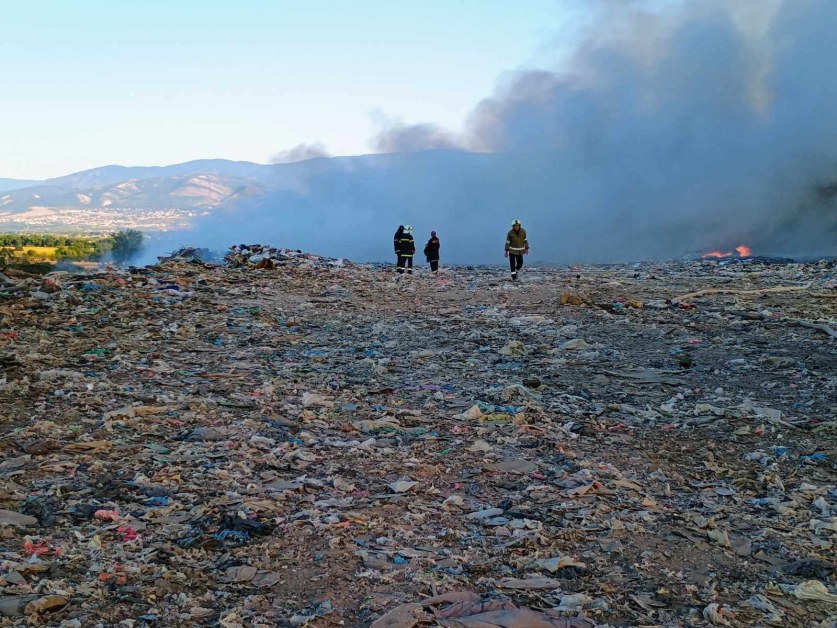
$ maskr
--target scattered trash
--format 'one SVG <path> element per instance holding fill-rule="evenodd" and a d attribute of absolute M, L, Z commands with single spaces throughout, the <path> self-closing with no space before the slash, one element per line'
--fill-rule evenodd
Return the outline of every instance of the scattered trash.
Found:
<path fill-rule="evenodd" d="M 576 306 L 580 305 L 584 302 L 581 296 L 568 293 L 562 293 L 559 298 L 559 303 L 562 305 L 572 305 Z"/>
<path fill-rule="evenodd" d="M 502 347 L 499 352 L 501 355 L 513 357 L 524 357 L 528 352 L 524 344 L 520 341 L 516 340 L 512 340 Z"/>
<path fill-rule="evenodd" d="M 398 481 L 392 483 L 388 485 L 394 493 L 405 493 L 409 491 L 419 483 L 411 481 Z"/>
<path fill-rule="evenodd" d="M 38 520 L 37 518 L 16 512 L 7 510 L 0 510 L 0 526 L 4 525 L 18 527 L 30 527 L 38 524 Z"/>
<path fill-rule="evenodd" d="M 693 262 L 531 269 L 524 284 L 511 286 L 504 268 L 451 268 L 431 281 L 419 268 L 409 281 L 397 281 L 392 267 L 360 264 L 261 245 L 235 245 L 223 263 L 199 250 L 184 249 L 148 268 L 77 274 L 0 276 L 0 613 L 2 625 L 220 625 L 454 626 L 592 628 L 597 625 L 823 625 L 834 616 L 837 519 L 835 381 L 835 276 L 829 265 Z"/>
<path fill-rule="evenodd" d="M 509 579 L 503 580 L 497 583 L 497 587 L 504 589 L 523 589 L 528 590 L 551 589 L 557 589 L 561 587 L 561 581 L 556 579 L 548 578 L 531 578 L 527 579 Z"/>
<path fill-rule="evenodd" d="M 577 338 L 577 339 L 568 340 L 561 345 L 561 349 L 569 351 L 575 351 L 586 350 L 592 348 L 592 345 L 588 344 L 585 340 Z"/>
<path fill-rule="evenodd" d="M 69 600 L 66 597 L 58 595 L 34 596 L 25 595 L 23 596 L 0 596 L 0 616 L 10 617 L 42 615 L 56 611 L 66 606 Z"/>
<path fill-rule="evenodd" d="M 837 594 L 831 593 L 828 589 L 822 582 L 815 580 L 808 580 L 796 585 L 784 585 L 782 588 L 789 593 L 802 600 L 820 601 L 832 604 L 837 604 Z"/>

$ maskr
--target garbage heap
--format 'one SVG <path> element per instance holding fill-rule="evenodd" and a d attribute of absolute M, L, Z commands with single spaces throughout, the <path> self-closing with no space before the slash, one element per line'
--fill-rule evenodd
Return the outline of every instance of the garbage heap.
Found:
<path fill-rule="evenodd" d="M 281 267 L 296 267 L 305 266 L 313 268 L 340 268 L 346 266 L 346 261 L 342 259 L 325 257 L 290 249 L 277 248 L 259 244 L 241 245 L 232 245 L 229 251 L 224 257 L 224 262 L 229 266 L 235 268 L 247 267 L 263 270 L 271 270 Z"/>
<path fill-rule="evenodd" d="M 453 269 L 398 278 L 393 270 L 333 261 L 267 247 L 233 247 L 223 268 L 179 257 L 145 269 L 18 279 L 0 298 L 0 626 L 344 626 L 571 627 L 657 625 L 718 626 L 833 626 L 837 612 L 834 542 L 837 536 L 835 276 L 827 265 L 674 263 L 529 270 L 513 285 L 501 268 Z"/>
<path fill-rule="evenodd" d="M 222 262 L 224 257 L 217 252 L 207 248 L 191 247 L 182 247 L 165 256 L 160 256 L 156 259 L 163 263 L 174 262 L 189 262 L 199 264 L 216 264 Z"/>

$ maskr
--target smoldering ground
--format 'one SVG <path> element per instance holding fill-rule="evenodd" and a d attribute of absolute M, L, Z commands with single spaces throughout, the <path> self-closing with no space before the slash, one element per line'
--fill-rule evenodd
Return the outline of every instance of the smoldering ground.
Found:
<path fill-rule="evenodd" d="M 533 261 L 624 261 L 672 257 L 747 243 L 755 253 L 811 256 L 837 253 L 837 199 L 821 192 L 837 179 L 836 59 L 837 4 L 827 0 L 723 1 L 696 0 L 681 3 L 601 2 L 599 18 L 582 39 L 570 61 L 555 70 L 523 70 L 505 77 L 496 94 L 477 105 L 462 131 L 456 132 L 428 124 L 392 126 L 375 137 L 374 146 L 389 154 L 318 160 L 268 188 L 270 192 L 219 212 L 198 226 L 188 239 L 202 245 L 223 246 L 235 241 L 259 241 L 359 259 L 377 260 L 389 257 L 389 239 L 398 224 L 413 224 L 419 244 L 435 228 L 442 239 L 444 261 L 462 263 L 498 262 L 509 221 L 519 217 L 530 232 Z"/>

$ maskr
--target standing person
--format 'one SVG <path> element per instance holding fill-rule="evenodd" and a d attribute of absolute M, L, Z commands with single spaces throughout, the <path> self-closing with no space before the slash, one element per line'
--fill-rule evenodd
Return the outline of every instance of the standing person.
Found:
<path fill-rule="evenodd" d="M 398 273 L 403 274 L 406 268 L 408 274 L 412 274 L 413 262 L 413 257 L 415 253 L 415 245 L 412 233 L 412 227 L 408 225 L 404 228 L 398 243 Z"/>
<path fill-rule="evenodd" d="M 396 256 L 399 261 L 400 259 L 400 241 L 404 231 L 404 226 L 400 224 L 394 236 L 394 251 Z M 400 267 L 400 262 L 396 264 Z"/>
<path fill-rule="evenodd" d="M 430 238 L 424 248 L 424 253 L 433 273 L 437 272 L 439 267 L 440 251 L 440 241 L 435 231 L 432 231 Z"/>
<path fill-rule="evenodd" d="M 520 221 L 516 219 L 512 224 L 512 229 L 508 232 L 505 247 L 505 257 L 509 258 L 510 262 L 511 277 L 513 281 L 517 280 L 518 271 L 522 270 L 523 264 L 523 256 L 529 253 L 529 245 L 525 229 L 523 229 Z"/>

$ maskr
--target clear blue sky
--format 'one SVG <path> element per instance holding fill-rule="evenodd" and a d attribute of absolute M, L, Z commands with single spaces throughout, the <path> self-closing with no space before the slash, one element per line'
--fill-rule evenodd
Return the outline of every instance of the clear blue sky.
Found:
<path fill-rule="evenodd" d="M 457 130 L 473 106 L 491 92 L 502 73 L 522 67 L 550 66 L 560 54 L 562 34 L 580 17 L 577 0 L 527 0 L 521 4 L 500 0 L 297 0 L 199 0 L 77 0 L 32 1 L 3 3 L 0 45 L 0 177 L 43 178 L 108 164 L 160 165 L 200 158 L 224 158 L 267 162 L 276 153 L 301 143 L 322 142 L 332 154 L 365 154 L 382 115 L 409 123 L 429 122 Z"/>

